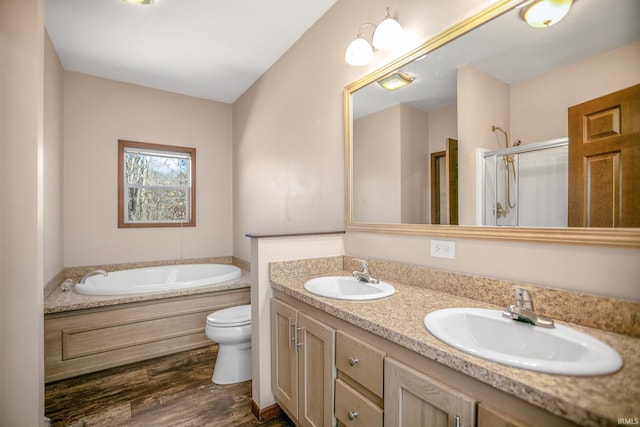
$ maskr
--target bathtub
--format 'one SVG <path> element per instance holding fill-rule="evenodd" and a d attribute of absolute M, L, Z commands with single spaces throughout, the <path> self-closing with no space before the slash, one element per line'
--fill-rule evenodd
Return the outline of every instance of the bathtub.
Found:
<path fill-rule="evenodd" d="M 226 264 L 187 264 L 185 265 L 173 265 L 133 269 L 110 272 L 105 276 L 98 274 L 88 277 L 83 284 L 79 283 L 74 287 L 78 293 L 89 295 L 116 295 L 139 294 L 183 290 L 209 286 L 241 277 L 241 271 L 237 266 Z"/>

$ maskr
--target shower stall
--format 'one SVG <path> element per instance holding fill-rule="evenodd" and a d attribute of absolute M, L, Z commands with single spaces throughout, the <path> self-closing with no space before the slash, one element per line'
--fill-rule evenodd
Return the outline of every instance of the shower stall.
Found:
<path fill-rule="evenodd" d="M 482 152 L 482 208 L 482 224 L 496 226 L 555 227 L 567 227 L 568 177 L 568 138 L 561 138 L 553 140 L 514 146 L 498 150 Z"/>

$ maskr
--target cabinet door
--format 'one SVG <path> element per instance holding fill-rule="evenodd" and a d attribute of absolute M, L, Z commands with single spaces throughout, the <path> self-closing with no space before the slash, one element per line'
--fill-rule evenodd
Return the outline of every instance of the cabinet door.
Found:
<path fill-rule="evenodd" d="M 329 427 L 335 425 L 333 412 L 335 369 L 334 355 L 335 351 L 335 331 L 325 325 L 302 313 L 298 313 L 298 335 L 297 340 L 298 348 L 299 404 L 298 419 L 302 426 Z"/>
<path fill-rule="evenodd" d="M 481 403 L 478 406 L 478 427 L 526 427 L 526 424 L 510 416 L 505 414 L 501 411 Z"/>
<path fill-rule="evenodd" d="M 432 379 L 425 375 L 390 358 L 385 358 L 385 408 L 384 421 L 386 427 L 452 427 L 459 426 L 470 427 L 475 426 L 476 414 L 476 402 L 468 397 Z"/>
<path fill-rule="evenodd" d="M 272 357 L 271 364 L 272 388 L 275 396 L 279 402 L 295 419 L 298 415 L 298 362 L 294 339 L 295 334 L 297 311 L 290 306 L 272 298 L 271 303 L 271 351 Z"/>

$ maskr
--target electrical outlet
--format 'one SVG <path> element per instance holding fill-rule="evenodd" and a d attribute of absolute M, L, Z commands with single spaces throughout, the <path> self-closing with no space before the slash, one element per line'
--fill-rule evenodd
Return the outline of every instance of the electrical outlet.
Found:
<path fill-rule="evenodd" d="M 447 240 L 441 240 L 431 239 L 431 256 L 434 257 L 444 258 L 451 259 L 455 259 L 455 241 Z"/>

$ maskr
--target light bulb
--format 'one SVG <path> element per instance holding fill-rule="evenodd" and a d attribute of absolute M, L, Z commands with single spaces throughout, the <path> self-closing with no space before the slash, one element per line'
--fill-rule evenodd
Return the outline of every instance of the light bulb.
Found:
<path fill-rule="evenodd" d="M 355 66 L 363 66 L 369 64 L 373 59 L 373 49 L 367 40 L 363 38 L 360 35 L 350 43 L 346 51 L 345 55 L 345 59 L 348 64 Z"/>

